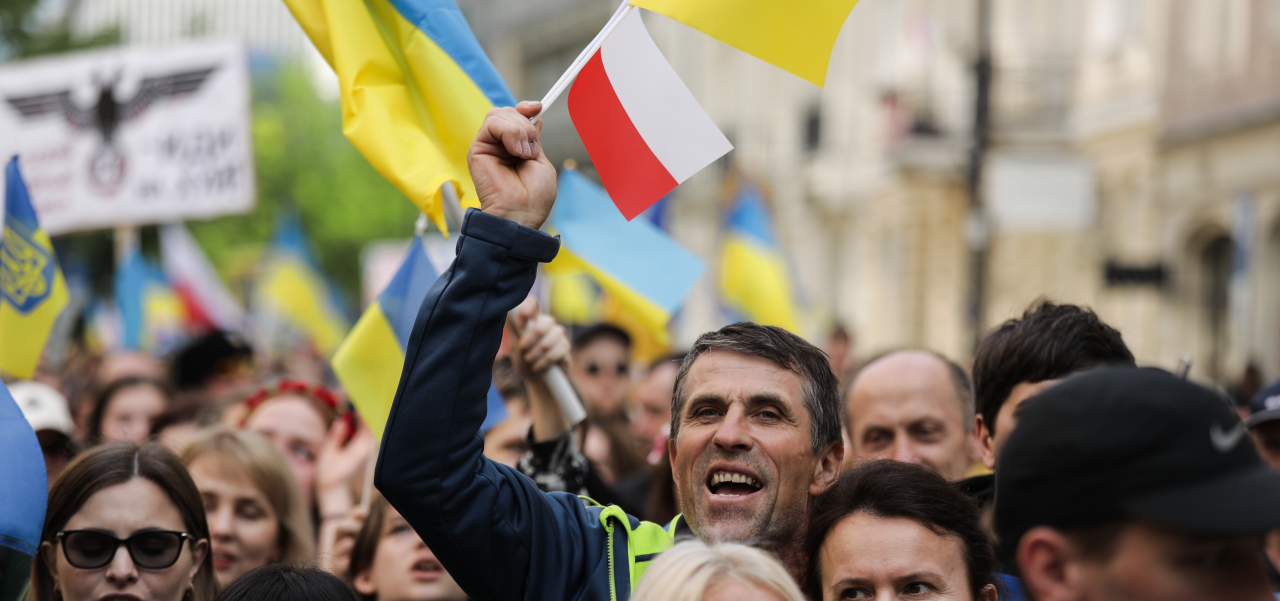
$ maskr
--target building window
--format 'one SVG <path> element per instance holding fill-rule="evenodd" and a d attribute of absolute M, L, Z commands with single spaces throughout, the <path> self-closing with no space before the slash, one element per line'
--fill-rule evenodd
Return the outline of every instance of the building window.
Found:
<path fill-rule="evenodd" d="M 815 105 L 808 110 L 804 118 L 803 131 L 803 149 L 811 152 L 820 149 L 821 139 L 821 110 L 819 106 Z"/>
<path fill-rule="evenodd" d="M 1216 72 L 1223 69 L 1238 71 L 1247 66 L 1249 56 L 1251 13 L 1251 0 L 1222 0 L 1211 2 L 1189 0 L 1183 3 L 1183 18 L 1186 60 L 1195 69 L 1207 72 Z"/>
<path fill-rule="evenodd" d="M 1213 381 L 1219 381 L 1223 376 L 1223 365 L 1229 342 L 1229 318 L 1230 288 L 1234 262 L 1235 246 L 1231 238 L 1224 235 L 1211 240 L 1205 247 L 1200 259 L 1203 276 L 1202 300 L 1203 316 L 1207 327 L 1209 359 L 1208 371 Z"/>

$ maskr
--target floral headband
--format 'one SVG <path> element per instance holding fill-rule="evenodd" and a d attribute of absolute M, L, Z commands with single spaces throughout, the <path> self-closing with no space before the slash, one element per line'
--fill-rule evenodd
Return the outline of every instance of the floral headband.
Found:
<path fill-rule="evenodd" d="M 330 421 L 336 417 L 346 417 L 350 412 L 343 412 L 338 396 L 321 384 L 315 384 L 300 380 L 287 378 L 279 380 L 275 384 L 263 387 L 247 398 L 245 402 L 246 411 L 245 420 L 264 402 L 268 399 L 287 394 L 294 394 L 308 398 L 321 407 L 327 410 L 326 421 Z"/>

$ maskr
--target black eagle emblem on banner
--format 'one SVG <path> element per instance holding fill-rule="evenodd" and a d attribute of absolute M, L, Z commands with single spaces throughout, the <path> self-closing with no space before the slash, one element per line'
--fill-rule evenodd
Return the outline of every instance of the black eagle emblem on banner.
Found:
<path fill-rule="evenodd" d="M 121 102 L 116 100 L 115 89 L 117 81 L 97 82 L 98 98 L 92 106 L 83 108 L 73 103 L 70 89 L 33 95 L 6 97 L 6 101 L 25 119 L 36 119 L 59 115 L 77 131 L 93 130 L 99 133 L 102 145 L 90 160 L 90 173 L 92 181 L 108 190 L 116 189 L 123 179 L 125 171 L 125 157 L 115 145 L 115 136 L 121 125 L 138 117 L 155 103 L 182 97 L 196 92 L 218 67 L 214 66 L 205 68 L 143 78 L 137 91 L 131 99 Z"/>

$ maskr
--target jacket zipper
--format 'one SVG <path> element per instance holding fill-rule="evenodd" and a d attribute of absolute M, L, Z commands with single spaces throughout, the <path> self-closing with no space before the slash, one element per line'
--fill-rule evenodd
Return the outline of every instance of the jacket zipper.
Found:
<path fill-rule="evenodd" d="M 606 521 L 608 562 L 609 574 L 609 583 L 610 597 L 611 601 L 617 601 L 614 553 L 614 534 L 613 527 Z"/>

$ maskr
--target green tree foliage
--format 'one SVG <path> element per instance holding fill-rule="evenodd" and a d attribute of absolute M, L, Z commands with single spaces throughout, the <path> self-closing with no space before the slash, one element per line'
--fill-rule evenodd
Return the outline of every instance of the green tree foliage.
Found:
<path fill-rule="evenodd" d="M 279 211 L 293 211 L 299 213 L 322 268 L 349 298 L 357 299 L 360 288 L 360 250 L 371 240 L 411 237 L 418 210 L 395 188 L 384 179 L 343 136 L 340 104 L 321 100 L 301 67 L 285 67 L 257 73 L 254 84 L 253 130 L 258 200 L 252 213 L 187 224 L 211 258 L 226 273 L 240 271 L 233 265 L 239 260 L 254 256 L 269 243 Z"/>
<path fill-rule="evenodd" d="M 55 22 L 41 25 L 35 22 L 35 11 L 41 0 L 2 0 L 0 4 L 0 59 L 11 58 L 15 59 L 117 44 L 121 38 L 118 28 L 110 28 L 85 36 L 73 36 L 67 20 L 79 0 L 68 0 L 67 8 L 62 17 Z"/>

